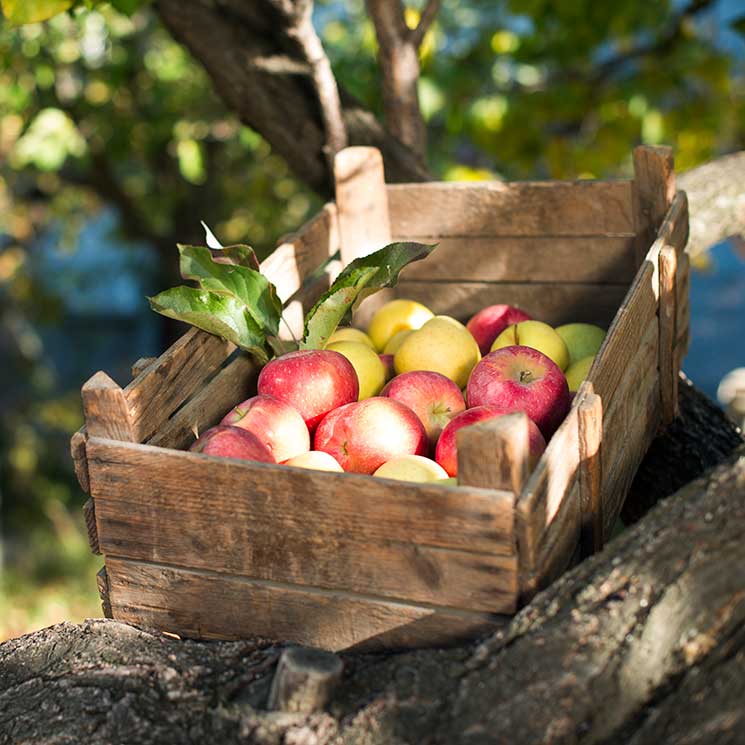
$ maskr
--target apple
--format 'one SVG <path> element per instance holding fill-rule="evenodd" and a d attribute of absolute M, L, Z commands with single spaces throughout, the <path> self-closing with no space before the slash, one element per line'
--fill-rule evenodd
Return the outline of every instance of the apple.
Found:
<path fill-rule="evenodd" d="M 241 428 L 227 425 L 218 425 L 206 430 L 191 446 L 189 450 L 209 455 L 270 463 L 276 462 L 270 451 L 258 437 L 251 432 Z"/>
<path fill-rule="evenodd" d="M 351 363 L 340 353 L 329 350 L 302 350 L 287 353 L 268 362 L 259 374 L 257 388 L 259 394 L 271 395 L 292 405 L 298 410 L 311 434 L 324 416 L 333 409 L 358 399 L 359 387 L 357 375 Z"/>
<path fill-rule="evenodd" d="M 570 392 L 575 393 L 578 391 L 581 384 L 586 378 L 595 358 L 594 355 L 590 355 L 570 365 L 565 372 L 568 386 Z"/>
<path fill-rule="evenodd" d="M 399 331 L 409 329 L 418 329 L 434 315 L 427 307 L 415 301 L 406 299 L 394 299 L 378 309 L 371 319 L 367 332 L 378 351 L 383 351 L 389 340 Z"/>
<path fill-rule="evenodd" d="M 455 417 L 446 425 L 437 443 L 435 454 L 435 459 L 451 477 L 457 476 L 457 441 L 456 434 L 458 430 L 481 421 L 497 418 L 511 412 L 506 411 L 494 406 L 478 406 L 468 409 Z M 535 465 L 546 447 L 545 440 L 535 423 L 529 419 L 529 436 L 530 460 L 531 468 Z"/>
<path fill-rule="evenodd" d="M 448 475 L 440 465 L 431 459 L 418 455 L 404 455 L 392 459 L 383 464 L 374 472 L 374 476 L 412 482 L 424 482 L 441 481 L 448 478 Z"/>
<path fill-rule="evenodd" d="M 338 352 L 348 359 L 354 368 L 359 382 L 359 400 L 369 398 L 378 394 L 386 382 L 386 376 L 385 367 L 378 354 L 373 348 L 362 343 L 351 341 L 340 341 L 326 346 L 327 350 Z"/>
<path fill-rule="evenodd" d="M 338 327 L 331 335 L 328 340 L 326 347 L 334 343 L 344 341 L 358 342 L 366 345 L 375 350 L 375 346 L 369 336 L 362 330 L 352 327 Z"/>
<path fill-rule="evenodd" d="M 565 370 L 569 364 L 569 353 L 564 341 L 552 327 L 540 321 L 528 320 L 507 327 L 495 340 L 491 348 L 491 352 L 505 347 L 518 345 L 534 348 L 546 355 L 558 365 L 561 370 Z"/>
<path fill-rule="evenodd" d="M 394 365 L 398 374 L 419 370 L 427 370 L 440 373 L 453 381 L 460 388 L 464 387 L 473 368 L 481 357 L 478 345 L 473 337 L 463 324 L 448 316 L 436 316 L 427 322 L 418 330 L 408 336 L 394 355 Z"/>
<path fill-rule="evenodd" d="M 582 359 L 597 354 L 606 336 L 605 330 L 595 325 L 586 323 L 572 323 L 558 326 L 555 330 L 564 341 L 569 353 L 569 365 L 572 365 Z"/>
<path fill-rule="evenodd" d="M 281 462 L 296 455 L 306 452 L 310 449 L 310 437 L 308 429 L 302 417 L 295 407 L 284 401 L 268 395 L 257 395 L 241 403 L 229 412 L 221 421 L 220 425 L 230 425 L 244 429 L 256 435 L 269 450 L 276 462 Z"/>
<path fill-rule="evenodd" d="M 404 329 L 397 332 L 387 341 L 382 353 L 394 355 L 404 341 L 413 331 L 413 329 Z"/>
<path fill-rule="evenodd" d="M 497 350 L 485 356 L 473 370 L 467 386 L 467 400 L 469 407 L 488 405 L 496 407 L 504 413 L 523 411 L 535 422 L 547 441 L 568 413 L 571 400 L 566 379 L 560 368 L 547 356 L 538 350 L 525 346 L 509 346 Z"/>
<path fill-rule="evenodd" d="M 384 463 L 397 456 L 410 454 L 425 455 L 427 446 L 426 434 L 422 424 L 412 410 L 397 401 L 383 397 L 375 397 L 344 405 L 328 413 L 317 427 L 314 439 L 314 449 L 326 452 L 333 456 L 345 471 L 371 474 Z"/>
<path fill-rule="evenodd" d="M 482 309 L 478 312 L 467 322 L 466 327 L 477 341 L 482 355 L 486 355 L 490 350 L 492 344 L 507 326 L 526 320 L 531 320 L 531 316 L 516 307 L 503 304 L 495 304 Z"/>
<path fill-rule="evenodd" d="M 419 370 L 401 374 L 393 378 L 382 391 L 381 395 L 396 400 L 412 409 L 424 426 L 429 442 L 430 452 L 434 452 L 437 440 L 446 424 L 456 415 L 465 410 L 465 403 L 461 390 L 452 380 L 437 372 Z"/>
<path fill-rule="evenodd" d="M 337 472 L 343 472 L 342 468 L 333 456 L 325 452 L 315 450 L 311 450 L 297 455 L 284 461 L 283 465 L 305 468 L 310 469 Z"/>
<path fill-rule="evenodd" d="M 390 380 L 395 376 L 394 359 L 394 354 L 388 354 L 382 353 L 378 355 L 380 359 L 383 364 L 385 371 L 385 376 L 386 382 Z"/>

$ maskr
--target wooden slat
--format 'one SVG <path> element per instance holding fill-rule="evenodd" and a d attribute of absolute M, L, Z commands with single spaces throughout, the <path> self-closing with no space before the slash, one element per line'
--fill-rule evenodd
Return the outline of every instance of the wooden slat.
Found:
<path fill-rule="evenodd" d="M 437 248 L 426 260 L 412 263 L 402 271 L 401 278 L 407 280 L 494 281 L 520 282 L 528 278 L 536 282 L 548 282 L 631 283 L 637 270 L 633 233 L 626 236 L 600 237 L 592 236 L 477 237 L 469 236 L 441 237 L 429 235 L 423 236 L 396 236 L 396 240 L 409 240 L 429 244 L 438 243 Z"/>
<path fill-rule="evenodd" d="M 74 470 L 80 486 L 83 491 L 87 494 L 90 490 L 86 454 L 87 428 L 84 426 L 73 434 L 70 444 L 70 451 L 73 462 Z"/>
<path fill-rule="evenodd" d="M 588 375 L 588 380 L 592 382 L 595 392 L 600 395 L 605 405 L 611 400 L 620 380 L 626 376 L 629 365 L 633 358 L 640 354 L 640 346 L 642 342 L 641 331 L 647 329 L 651 321 L 656 318 L 659 288 L 656 284 L 656 268 L 651 261 L 645 261 L 616 315 L 603 344 Z"/>
<path fill-rule="evenodd" d="M 137 435 L 128 404 L 123 390 L 106 373 L 99 371 L 90 378 L 83 386 L 81 391 L 86 422 L 86 429 L 89 436 L 99 436 L 132 442 L 136 441 Z"/>
<path fill-rule="evenodd" d="M 396 289 L 397 296 L 418 300 L 438 314 L 450 315 L 465 321 L 483 308 L 491 304 L 502 303 L 513 305 L 524 310 L 537 319 L 553 325 L 574 322 L 588 322 L 607 327 L 614 317 L 628 289 L 628 285 L 558 284 L 554 283 L 514 283 L 407 281 L 401 280 Z"/>
<path fill-rule="evenodd" d="M 578 392 L 580 401 L 578 407 L 578 423 L 579 457 L 580 461 L 578 482 L 581 514 L 581 535 L 582 556 L 588 556 L 601 550 L 603 546 L 602 462 L 601 457 L 603 421 L 602 399 L 592 391 L 592 384 L 584 382 Z"/>
<path fill-rule="evenodd" d="M 181 449 L 187 447 L 197 435 L 220 421 L 231 408 L 255 393 L 259 367 L 252 358 L 241 353 L 236 359 L 232 360 L 208 383 L 168 420 L 152 437 L 148 444 L 160 447 Z"/>
<path fill-rule="evenodd" d="M 683 355 L 687 351 L 688 341 L 688 332 L 690 324 L 690 261 L 687 253 L 683 252 L 677 256 L 677 264 L 675 284 L 676 288 L 676 346 L 682 343 L 685 349 Z"/>
<path fill-rule="evenodd" d="M 103 566 L 99 571 L 96 576 L 98 590 L 102 605 L 102 611 L 105 618 L 113 618 L 110 594 L 110 587 L 108 579 L 107 567 Z"/>
<path fill-rule="evenodd" d="M 289 541 L 293 536 L 300 540 L 311 531 L 317 541 L 328 541 L 332 546 L 339 541 L 370 543 L 393 541 L 505 555 L 512 555 L 513 496 L 509 493 L 472 488 L 422 484 L 415 485 L 356 474 L 339 474 L 206 456 L 202 454 L 89 438 L 88 453 L 91 487 L 98 512 L 101 501 L 117 501 L 155 511 L 175 507 L 202 520 L 208 511 L 227 523 L 245 521 L 254 531 L 267 530 Z M 105 536 L 99 531 L 100 541 L 105 542 Z"/>
<path fill-rule="evenodd" d="M 506 622 L 503 617 L 404 603 L 396 603 L 378 598 L 274 583 L 254 581 L 232 576 L 110 558 L 107 562 L 113 613 L 117 620 L 162 629 L 184 637 L 218 639 L 237 639 L 255 636 L 297 643 L 335 651 L 350 649 L 372 651 L 386 649 L 437 646 L 459 642 L 499 628 Z"/>
<path fill-rule="evenodd" d="M 528 417 L 521 412 L 481 422 L 457 431 L 458 483 L 464 485 L 503 490 L 519 495 L 529 474 L 529 463 L 530 459 Z"/>
<path fill-rule="evenodd" d="M 665 245 L 669 245 L 675 248 L 678 253 L 682 252 L 687 244 L 689 232 L 689 216 L 687 194 L 683 191 L 678 191 L 675 196 L 659 230 L 656 237 L 662 239 Z"/>
<path fill-rule="evenodd" d="M 140 358 L 133 363 L 131 367 L 131 374 L 132 378 L 135 378 L 139 375 L 154 362 L 155 362 L 156 358 L 154 357 L 144 357 Z"/>
<path fill-rule="evenodd" d="M 633 153 L 635 179 L 633 183 L 635 226 L 637 254 L 638 261 L 641 262 L 655 238 L 675 195 L 675 187 L 674 164 L 672 148 L 665 146 L 637 146 Z"/>
<path fill-rule="evenodd" d="M 538 182 L 439 182 L 387 185 L 391 230 L 393 235 L 482 236 L 576 236 L 625 234 L 634 232 L 631 182 L 627 180 L 612 181 Z"/>
<path fill-rule="evenodd" d="M 676 323 L 677 319 L 677 303 L 675 282 L 677 267 L 677 253 L 674 247 L 665 245 L 659 252 L 659 368 L 662 424 L 669 425 L 678 414 L 678 371 L 675 366 L 675 348 L 677 337 Z"/>
<path fill-rule="evenodd" d="M 283 238 L 277 247 L 261 264 L 261 272 L 276 286 L 279 297 L 284 302 L 299 290 L 307 278 L 333 256 L 339 249 L 339 240 L 336 205 L 328 202 L 318 213 L 301 227 L 298 231 Z"/>
<path fill-rule="evenodd" d="M 97 555 L 101 553 L 98 537 L 94 504 L 91 497 L 83 504 L 83 511 L 89 546 L 92 553 Z"/>
<path fill-rule="evenodd" d="M 197 390 L 206 378 L 212 374 L 235 349 L 235 345 L 193 327 L 188 331 L 125 388 L 124 393 L 129 410 L 132 429 L 132 441 L 143 442 L 153 434 L 183 402 Z"/>

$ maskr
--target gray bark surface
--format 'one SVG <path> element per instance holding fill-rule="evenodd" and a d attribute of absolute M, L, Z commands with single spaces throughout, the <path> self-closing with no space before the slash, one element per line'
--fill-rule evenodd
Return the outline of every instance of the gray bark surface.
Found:
<path fill-rule="evenodd" d="M 185 641 L 111 621 L 92 620 L 80 625 L 65 623 L 0 644 L 0 743 L 316 743 L 469 743 L 590 743 L 643 745 L 745 742 L 745 446 L 737 432 L 707 398 L 688 385 L 681 386 L 681 421 L 654 444 L 657 451 L 641 467 L 635 490 L 645 483 L 664 491 L 675 486 L 680 463 L 664 451 L 687 452 L 685 442 L 707 442 L 691 469 L 698 476 L 612 541 L 603 552 L 581 564 L 535 598 L 502 633 L 457 648 L 382 655 L 344 655 L 345 673 L 325 713 L 293 714 L 265 710 L 280 647 L 261 640 L 214 643 Z"/>

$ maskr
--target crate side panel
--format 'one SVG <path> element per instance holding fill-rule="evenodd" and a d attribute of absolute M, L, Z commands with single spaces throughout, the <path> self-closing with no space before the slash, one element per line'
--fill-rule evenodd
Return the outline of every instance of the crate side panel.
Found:
<path fill-rule="evenodd" d="M 113 615 L 117 620 L 153 627 L 187 637 L 210 639 L 237 639 L 255 636 L 339 651 L 351 648 L 373 650 L 447 645 L 486 633 L 504 625 L 504 618 L 482 614 L 474 614 L 412 604 L 387 602 L 378 598 L 246 580 L 242 578 L 125 560 L 109 558 L 107 564 Z"/>
<path fill-rule="evenodd" d="M 491 304 L 502 303 L 513 305 L 552 325 L 574 322 L 586 322 L 608 327 L 628 289 L 628 284 L 615 285 L 538 283 L 411 281 L 401 280 L 396 289 L 396 295 L 420 301 L 437 314 L 451 315 L 464 322 L 481 309 Z"/>
<path fill-rule="evenodd" d="M 425 235 L 540 236 L 545 235 L 572 236 L 627 234 L 635 232 L 631 180 L 612 181 L 538 182 L 433 182 L 418 184 L 387 185 L 392 235 Z"/>
<path fill-rule="evenodd" d="M 581 282 L 607 284 L 631 283 L 636 273 L 636 262 L 634 250 L 634 236 L 569 237 L 557 236 L 512 237 L 434 236 L 398 236 L 395 240 L 410 240 L 428 244 L 437 243 L 437 248 L 425 261 L 415 262 L 405 268 L 401 274 L 402 280 L 423 281 L 427 280 L 524 282 L 528 278 L 533 282 Z"/>

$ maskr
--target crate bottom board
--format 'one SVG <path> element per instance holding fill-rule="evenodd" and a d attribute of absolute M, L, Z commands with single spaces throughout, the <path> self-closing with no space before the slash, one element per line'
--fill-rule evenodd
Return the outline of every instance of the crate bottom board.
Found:
<path fill-rule="evenodd" d="M 118 558 L 108 556 L 106 562 L 110 606 L 114 619 L 178 634 L 183 637 L 205 639 L 237 639 L 255 636 L 291 642 L 337 651 L 354 649 L 368 651 L 436 646 L 453 644 L 493 632 L 507 624 L 511 617 L 396 602 L 349 593 L 252 580 L 247 578 Z"/>

